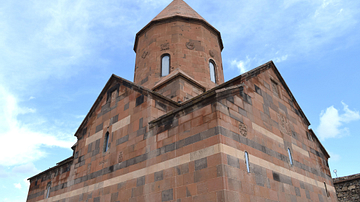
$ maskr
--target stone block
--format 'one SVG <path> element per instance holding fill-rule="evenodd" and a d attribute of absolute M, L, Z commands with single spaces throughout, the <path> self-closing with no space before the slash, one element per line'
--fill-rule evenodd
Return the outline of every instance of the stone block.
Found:
<path fill-rule="evenodd" d="M 196 171 L 199 170 L 206 168 L 207 168 L 207 159 L 206 157 L 195 161 L 195 169 Z"/>
<path fill-rule="evenodd" d="M 162 191 L 161 196 L 161 200 L 164 201 L 169 201 L 173 200 L 173 189 L 167 189 L 169 190 Z"/>

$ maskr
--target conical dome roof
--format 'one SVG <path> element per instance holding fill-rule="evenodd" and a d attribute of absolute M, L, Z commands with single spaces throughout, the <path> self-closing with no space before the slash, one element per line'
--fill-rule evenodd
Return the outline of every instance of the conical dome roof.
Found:
<path fill-rule="evenodd" d="M 155 21 L 172 17 L 177 16 L 196 19 L 205 21 L 206 20 L 202 17 L 185 2 L 182 0 L 173 0 L 170 4 L 155 17 L 152 21 Z"/>
<path fill-rule="evenodd" d="M 142 32 L 152 25 L 161 21 L 172 18 L 178 17 L 182 18 L 191 19 L 202 22 L 203 23 L 211 29 L 215 31 L 216 32 L 219 38 L 219 42 L 221 50 L 223 49 L 223 44 L 221 38 L 220 32 L 209 23 L 193 9 L 185 2 L 182 0 L 174 0 L 163 10 L 153 19 L 144 27 L 136 34 L 134 48 L 135 53 L 136 51 L 138 37 Z"/>

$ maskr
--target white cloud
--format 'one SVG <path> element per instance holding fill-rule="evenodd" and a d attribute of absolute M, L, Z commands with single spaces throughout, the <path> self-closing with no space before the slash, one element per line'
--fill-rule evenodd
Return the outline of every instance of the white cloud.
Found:
<path fill-rule="evenodd" d="M 343 101 L 342 103 L 344 112 L 340 115 L 339 112 L 334 106 L 332 106 L 326 109 L 326 111 L 322 111 L 320 115 L 320 123 L 317 129 L 317 133 L 321 139 L 333 138 L 337 138 L 345 136 L 349 134 L 349 129 L 343 125 L 345 124 L 354 121 L 358 120 L 360 119 L 360 115 L 358 111 L 354 111 L 349 109 L 348 105 L 346 105 Z"/>
<path fill-rule="evenodd" d="M 0 165 L 0 180 L 1 178 L 5 178 L 9 177 L 9 173 L 5 170 L 5 167 Z"/>
<path fill-rule="evenodd" d="M 14 183 L 15 188 L 20 189 L 22 188 L 20 187 L 22 187 L 20 183 Z"/>
<path fill-rule="evenodd" d="M 29 163 L 14 167 L 12 170 L 13 173 L 19 173 L 34 174 L 39 172 L 40 170 L 37 169 L 33 163 L 29 162 Z"/>
<path fill-rule="evenodd" d="M 71 135 L 65 134 L 48 134 L 34 131 L 30 126 L 22 123 L 18 119 L 18 115 L 26 113 L 32 113 L 36 110 L 30 110 L 27 108 L 21 108 L 18 104 L 17 99 L 0 85 L 0 153 L 7 155 L 0 155 L 0 165 L 9 166 L 22 164 L 23 165 L 15 168 L 14 169 L 19 172 L 30 171 L 36 171 L 36 169 L 31 162 L 45 156 L 47 154 L 41 148 L 42 146 L 49 147 L 57 146 L 58 147 L 69 148 L 74 144 L 75 140 Z"/>
<path fill-rule="evenodd" d="M 30 185 L 30 181 L 26 178 L 22 180 L 24 181 L 23 182 L 28 186 Z"/>
<path fill-rule="evenodd" d="M 332 49 L 349 46 L 351 38 L 344 36 L 357 34 L 356 28 L 358 11 L 357 7 L 353 2 L 344 0 L 298 0 L 270 1 L 261 0 L 257 1 L 249 1 L 242 3 L 240 7 L 233 7 L 233 1 L 227 1 L 226 6 L 221 6 L 217 14 L 224 13 L 227 17 L 226 21 L 216 22 L 215 26 L 221 31 L 226 48 L 237 48 L 237 53 L 245 54 L 250 57 L 259 56 L 251 68 L 255 67 L 272 59 L 276 63 L 287 60 L 289 56 L 296 58 L 303 58 L 304 56 L 324 53 L 324 51 L 318 51 L 326 47 L 326 51 L 333 51 L 328 47 L 333 44 L 338 44 Z M 338 45 L 339 40 L 333 40 L 340 37 L 344 39 Z M 284 53 L 279 57 L 278 52 Z M 237 61 L 241 61 L 241 58 L 236 58 Z M 259 7 L 260 3 L 263 6 Z"/>
<path fill-rule="evenodd" d="M 350 7 L 351 5 L 342 0 L 323 0 L 319 1 L 315 1 L 314 4 L 316 9 L 312 10 L 306 20 L 302 20 L 297 26 L 294 39 L 298 45 L 297 48 L 301 48 L 305 51 L 310 51 L 319 47 L 331 41 L 335 38 L 344 35 L 345 32 L 351 28 L 356 24 L 355 16 L 352 8 Z"/>
<path fill-rule="evenodd" d="M 341 156 L 335 153 L 331 152 L 329 152 L 330 157 L 329 161 L 332 162 L 337 162 L 341 160 Z"/>
<path fill-rule="evenodd" d="M 82 71 L 88 66 L 95 68 L 103 68 L 103 64 L 107 62 L 107 56 L 101 57 L 100 52 L 107 48 L 120 49 L 129 46 L 130 53 L 133 40 L 133 35 L 136 31 L 139 19 L 138 15 L 135 8 L 131 9 L 125 6 L 130 2 L 129 0 L 119 1 L 108 0 L 106 1 L 85 0 L 75 1 L 65 0 L 43 1 L 23 1 L 15 0 L 13 1 L 3 1 L 0 10 L 0 55 L 0 71 L 3 78 L 0 78 L 0 85 L 5 85 L 12 86 L 13 91 L 34 91 L 38 90 L 41 82 L 48 79 L 59 79 L 70 78 Z M 146 4 L 141 3 L 142 8 L 146 8 Z M 27 88 L 32 85 L 36 88 Z M 124 28 L 128 31 L 123 32 Z"/>
<path fill-rule="evenodd" d="M 287 60 L 288 56 L 289 55 L 282 55 L 284 56 L 277 57 L 273 59 L 274 62 L 279 63 Z"/>
<path fill-rule="evenodd" d="M 252 59 L 251 59 L 247 56 L 245 60 L 235 60 L 231 61 L 231 66 L 237 68 L 239 70 L 240 74 L 244 73 L 250 70 L 252 67 L 250 66 Z"/>
<path fill-rule="evenodd" d="M 78 119 L 84 119 L 86 115 L 75 115 L 75 118 Z"/>

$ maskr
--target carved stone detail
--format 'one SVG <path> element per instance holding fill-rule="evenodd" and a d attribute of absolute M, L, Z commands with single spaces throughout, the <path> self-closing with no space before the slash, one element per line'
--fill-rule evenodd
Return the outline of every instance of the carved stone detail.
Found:
<path fill-rule="evenodd" d="M 240 122 L 239 127 L 240 134 L 244 136 L 247 136 L 247 126 L 243 123 Z"/>
<path fill-rule="evenodd" d="M 170 49 L 169 48 L 169 43 L 163 43 L 165 44 L 161 44 L 161 51 L 166 50 Z"/>
<path fill-rule="evenodd" d="M 279 129 L 282 133 L 287 134 L 289 135 L 290 133 L 290 126 L 288 121 L 286 117 L 281 114 L 277 114 L 279 122 Z"/>
<path fill-rule="evenodd" d="M 119 152 L 118 160 L 118 164 L 119 163 L 123 161 L 123 152 Z"/>
<path fill-rule="evenodd" d="M 195 46 L 194 42 L 188 42 L 187 41 L 186 46 L 189 50 L 193 50 L 195 47 Z"/>
<path fill-rule="evenodd" d="M 279 97 L 279 93 L 278 86 L 276 83 L 272 81 L 272 83 L 271 81 L 272 85 L 273 93 L 278 97 Z"/>
<path fill-rule="evenodd" d="M 209 54 L 212 58 L 213 56 L 214 58 L 215 54 L 213 50 L 209 50 Z"/>
<path fill-rule="evenodd" d="M 146 56 L 150 53 L 148 51 L 144 51 L 141 57 L 144 59 L 146 58 Z"/>

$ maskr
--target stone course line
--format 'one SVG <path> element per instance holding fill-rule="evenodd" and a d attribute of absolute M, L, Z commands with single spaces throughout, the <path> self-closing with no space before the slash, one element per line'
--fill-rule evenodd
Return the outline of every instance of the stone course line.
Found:
<path fill-rule="evenodd" d="M 131 117 L 130 115 L 112 125 L 112 131 L 114 132 L 119 129 L 120 129 L 129 124 L 130 124 L 130 117 Z M 103 130 L 98 131 L 98 132 L 91 136 L 86 139 L 85 146 L 99 139 L 103 136 Z"/>
<path fill-rule="evenodd" d="M 309 153 L 309 152 L 299 147 L 293 143 L 292 146 L 293 149 L 303 155 L 309 158 L 310 158 Z"/>
<path fill-rule="evenodd" d="M 145 161 L 153 157 L 161 155 L 165 153 L 173 151 L 183 147 L 219 134 L 225 136 L 234 140 L 238 142 L 249 146 L 268 155 L 272 156 L 284 162 L 288 162 L 289 161 L 288 157 L 284 155 L 270 149 L 249 139 L 245 138 L 238 134 L 230 131 L 222 127 L 216 127 L 190 137 L 189 137 L 168 145 L 166 145 L 158 149 L 133 158 L 120 163 L 89 174 L 75 179 L 76 180 L 63 183 L 56 186 L 51 189 L 55 191 L 59 189 L 66 188 L 71 184 L 78 184 L 97 177 L 97 176 L 104 175 L 117 170 Z M 315 168 L 309 167 L 297 161 L 294 161 L 294 166 L 311 173 L 315 175 L 323 178 L 330 177 Z M 125 141 L 127 141 L 128 135 L 116 140 L 119 144 Z M 30 198 L 37 197 L 39 194 L 39 192 L 28 196 Z"/>
<path fill-rule="evenodd" d="M 242 151 L 224 144 L 220 143 L 182 156 L 150 166 L 146 168 L 141 169 L 116 177 L 106 180 L 102 182 L 91 185 L 81 188 L 62 194 L 57 195 L 46 199 L 40 200 L 40 202 L 49 202 L 56 201 L 72 197 L 110 186 L 125 182 L 129 180 L 138 178 L 138 177 L 150 174 L 174 167 L 197 160 L 213 155 L 220 153 L 222 153 L 233 156 L 242 160 L 244 160 L 244 151 Z M 251 156 L 251 163 L 256 165 L 279 173 L 299 180 L 318 187 L 322 189 L 324 188 L 324 183 L 300 174 L 262 159 L 255 156 Z M 329 191 L 335 193 L 335 188 L 331 185 L 327 185 Z"/>
<path fill-rule="evenodd" d="M 252 123 L 253 129 L 270 138 L 282 144 L 284 144 L 283 139 L 280 137 L 271 132 L 260 126 L 254 123 Z M 292 146 L 294 150 L 305 156 L 310 157 L 309 154 L 309 152 L 301 148 L 294 144 Z"/>
<path fill-rule="evenodd" d="M 269 131 L 258 125 L 254 123 L 252 123 L 252 125 L 253 129 L 270 138 L 282 144 L 284 144 L 284 140 L 280 137 Z"/>

